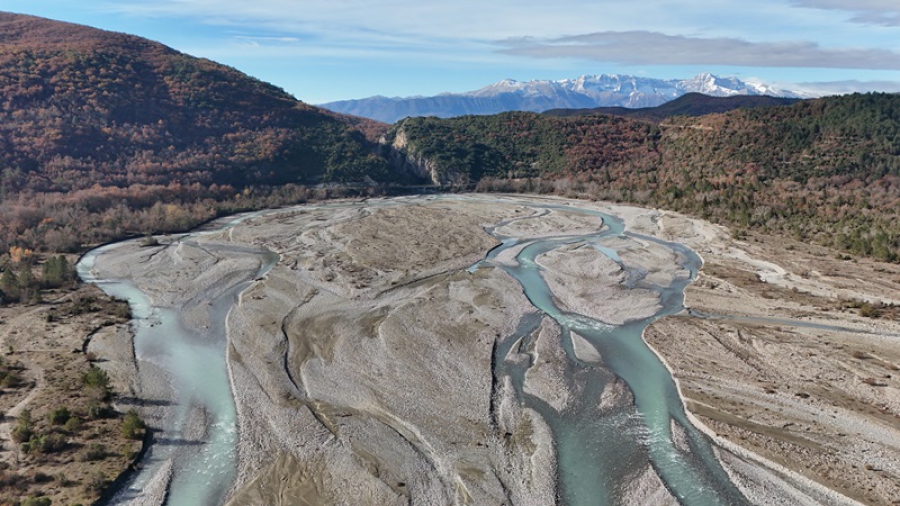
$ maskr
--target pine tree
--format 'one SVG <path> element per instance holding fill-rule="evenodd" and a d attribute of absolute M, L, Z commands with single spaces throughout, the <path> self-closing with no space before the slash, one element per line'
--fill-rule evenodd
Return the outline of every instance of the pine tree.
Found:
<path fill-rule="evenodd" d="M 29 301 L 38 295 L 38 283 L 33 274 L 30 265 L 26 265 L 22 268 L 18 278 L 18 284 L 20 292 L 20 300 Z"/>
<path fill-rule="evenodd" d="M 45 262 L 42 267 L 42 285 L 48 288 L 54 288 L 66 285 L 74 279 L 74 272 L 64 256 L 60 255 L 55 257 L 52 257 Z"/>
<path fill-rule="evenodd" d="M 14 301 L 18 301 L 21 295 L 19 281 L 17 277 L 10 267 L 7 267 L 0 278 L 0 291 L 3 291 L 4 300 L 13 302 Z"/>

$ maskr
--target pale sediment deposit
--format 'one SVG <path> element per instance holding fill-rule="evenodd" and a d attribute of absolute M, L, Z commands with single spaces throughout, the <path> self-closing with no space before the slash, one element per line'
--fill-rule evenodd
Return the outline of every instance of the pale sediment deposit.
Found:
<path fill-rule="evenodd" d="M 671 257 L 666 265 L 655 261 L 651 267 L 644 261 L 650 256 L 638 258 L 639 263 L 629 263 L 627 268 L 596 249 L 584 244 L 562 246 L 538 257 L 537 262 L 545 269 L 544 277 L 562 309 L 568 312 L 589 316 L 611 325 L 620 325 L 626 322 L 650 317 L 660 310 L 659 296 L 650 290 L 628 286 L 628 282 L 638 275 L 645 276 L 649 271 L 664 277 L 666 268 L 678 267 Z M 628 240 L 630 244 L 620 254 L 639 246 L 642 251 L 650 249 Z"/>
<path fill-rule="evenodd" d="M 690 276 L 683 253 L 655 240 L 687 244 L 707 262 L 698 281 L 687 290 L 687 306 L 723 318 L 707 319 L 682 314 L 663 318 L 645 331 L 645 337 L 673 372 L 695 422 L 713 438 L 705 442 L 719 458 L 716 466 L 741 498 L 735 504 L 853 504 L 849 498 L 870 504 L 889 504 L 898 496 L 898 329 L 891 322 L 858 317 L 840 309 L 826 294 L 858 294 L 900 300 L 894 272 L 882 273 L 877 289 L 860 279 L 895 267 L 858 262 L 848 279 L 834 255 L 795 245 L 796 266 L 782 263 L 785 244 L 735 242 L 721 228 L 666 212 L 558 199 L 470 196 L 459 198 L 410 198 L 306 207 L 254 218 L 222 231 L 189 237 L 152 250 L 135 249 L 103 265 L 109 272 L 132 280 L 159 305 L 181 309 L 185 324 L 197 330 L 215 326 L 218 313 L 204 305 L 260 270 L 259 250 L 268 249 L 281 256 L 273 269 L 249 284 L 227 314 L 227 367 L 237 415 L 236 475 L 228 493 L 229 504 L 392 505 L 408 504 L 547 505 L 575 495 L 559 486 L 563 450 L 557 447 L 564 425 L 553 421 L 579 411 L 628 425 L 621 438 L 637 438 L 637 447 L 625 447 L 631 462 L 620 471 L 625 478 L 608 493 L 612 504 L 678 504 L 642 445 L 641 419 L 626 383 L 604 369 L 611 357 L 580 333 L 566 331 L 554 318 L 538 313 L 508 269 L 515 266 L 524 246 L 510 246 L 478 270 L 468 269 L 506 238 L 534 239 L 585 236 L 608 228 L 598 217 L 566 209 L 599 210 L 621 218 L 629 235 L 561 242 L 535 258 L 556 307 L 610 327 L 651 317 L 666 304 L 661 294 Z M 704 452 L 682 426 L 672 422 L 673 448 L 689 457 Z M 728 319 L 735 315 L 799 320 L 866 331 Z"/>
<path fill-rule="evenodd" d="M 266 230 L 266 240 L 283 258 L 265 281 L 248 290 L 229 318 L 231 345 L 229 355 L 240 416 L 240 487 L 232 502 L 245 505 L 260 497 L 275 505 L 281 496 L 254 476 L 276 473 L 296 474 L 312 465 L 311 485 L 285 485 L 315 489 L 313 504 L 499 504 L 515 496 L 518 504 L 545 504 L 555 496 L 552 441 L 541 419 L 514 402 L 512 389 L 494 383 L 491 362 L 499 338 L 512 333 L 520 316 L 531 308 L 514 281 L 497 268 L 468 273 L 464 270 L 497 243 L 482 228 L 523 211 L 519 207 L 446 201 L 413 206 L 372 208 L 336 213 L 328 209 L 297 215 Z"/>
<path fill-rule="evenodd" d="M 775 468 L 793 470 L 802 477 L 792 483 L 822 484 L 832 491 L 810 504 L 829 504 L 840 494 L 864 504 L 900 505 L 900 386 L 897 372 L 900 367 L 900 330 L 889 309 L 873 309 L 875 317 L 860 317 L 862 300 L 891 302 L 898 299 L 898 266 L 862 260 L 839 260 L 833 251 L 761 236 L 744 241 L 723 240 L 712 245 L 704 255 L 706 263 L 699 280 L 688 288 L 686 304 L 699 313 L 731 316 L 706 318 L 676 317 L 663 320 L 647 330 L 647 341 L 665 356 L 678 378 L 689 409 L 722 440 L 776 463 Z M 741 478 L 743 465 L 735 464 L 731 471 Z M 739 479 L 753 484 L 753 473 Z"/>

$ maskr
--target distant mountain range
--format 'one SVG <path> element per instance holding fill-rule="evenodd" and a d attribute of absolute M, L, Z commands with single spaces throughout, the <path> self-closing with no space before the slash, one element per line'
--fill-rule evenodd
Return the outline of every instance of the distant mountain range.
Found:
<path fill-rule="evenodd" d="M 706 72 L 689 79 L 656 79 L 625 75 L 586 75 L 575 79 L 519 81 L 508 79 L 471 92 L 461 93 L 446 93 L 431 97 L 390 98 L 381 96 L 320 104 L 325 108 L 337 112 L 393 123 L 405 117 L 420 116 L 434 116 L 444 118 L 466 115 L 486 115 L 515 110 L 522 111 L 541 112 L 552 109 L 586 109 L 603 107 L 646 108 L 658 106 L 689 93 L 696 93 L 716 97 L 749 96 L 765 96 L 791 98 L 812 98 L 809 94 L 793 91 L 777 89 L 761 83 L 745 82 L 733 77 L 719 77 Z"/>

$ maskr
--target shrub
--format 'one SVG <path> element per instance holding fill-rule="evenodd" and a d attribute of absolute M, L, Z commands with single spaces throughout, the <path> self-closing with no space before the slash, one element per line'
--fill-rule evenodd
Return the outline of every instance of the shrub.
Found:
<path fill-rule="evenodd" d="M 60 407 L 50 412 L 48 417 L 51 424 L 56 425 L 62 425 L 68 422 L 71 417 L 71 414 L 67 408 L 68 407 Z"/>
<path fill-rule="evenodd" d="M 50 453 L 57 452 L 63 450 L 67 446 L 68 442 L 66 438 L 63 434 L 58 433 L 54 433 L 46 436 L 44 447 L 44 453 Z"/>
<path fill-rule="evenodd" d="M 30 440 L 34 433 L 32 425 L 31 412 L 26 409 L 21 412 L 17 419 L 16 425 L 11 432 L 12 439 L 17 443 L 25 443 Z"/>
<path fill-rule="evenodd" d="M 122 447 L 122 454 L 123 458 L 127 461 L 133 461 L 137 456 L 139 452 L 134 449 L 134 445 L 132 443 L 128 443 Z"/>
<path fill-rule="evenodd" d="M 21 506 L 50 506 L 52 503 L 51 499 L 46 497 L 32 497 L 24 500 L 21 504 Z"/>
<path fill-rule="evenodd" d="M 32 480 L 36 483 L 47 483 L 53 481 L 54 477 L 43 472 L 38 471 L 34 475 Z"/>
<path fill-rule="evenodd" d="M 93 303 L 97 300 L 91 296 L 79 296 L 73 300 L 65 310 L 66 315 L 72 316 L 84 314 L 89 312 L 93 312 L 97 310 L 97 307 Z"/>
<path fill-rule="evenodd" d="M 54 433 L 55 434 L 43 435 L 33 434 L 27 443 L 22 445 L 27 453 L 39 453 L 44 454 L 53 453 L 61 450 L 66 446 L 67 442 L 63 435 Z"/>
<path fill-rule="evenodd" d="M 112 311 L 113 315 L 121 319 L 126 319 L 126 320 L 131 318 L 131 310 L 130 306 L 126 303 L 122 302 L 117 302 L 114 307 Z"/>
<path fill-rule="evenodd" d="M 7 388 L 17 388 L 25 384 L 21 377 L 17 372 L 13 371 L 8 371 L 4 372 L 0 372 L 0 386 Z"/>
<path fill-rule="evenodd" d="M 859 315 L 863 317 L 874 318 L 879 317 L 881 313 L 880 308 L 868 303 L 864 303 L 859 309 Z"/>
<path fill-rule="evenodd" d="M 83 428 L 83 424 L 82 419 L 76 416 L 72 416 L 65 422 L 64 429 L 72 433 L 80 432 Z"/>
<path fill-rule="evenodd" d="M 82 377 L 85 386 L 99 388 L 108 388 L 110 380 L 106 371 L 92 364 L 89 369 Z"/>
<path fill-rule="evenodd" d="M 11 432 L 11 437 L 14 442 L 19 443 L 24 443 L 28 441 L 31 437 L 33 433 L 32 433 L 30 428 L 24 428 L 21 426 L 16 426 Z"/>
<path fill-rule="evenodd" d="M 91 443 L 82 456 L 82 461 L 96 461 L 105 459 L 108 455 L 108 453 L 105 446 L 99 443 Z"/>
<path fill-rule="evenodd" d="M 94 365 L 91 365 L 89 370 L 82 376 L 82 380 L 85 386 L 95 394 L 99 399 L 107 399 L 111 393 L 109 376 L 106 371 Z"/>
<path fill-rule="evenodd" d="M 122 427 L 122 433 L 126 438 L 133 439 L 139 439 L 144 435 L 145 424 L 139 417 L 134 409 L 130 409 L 125 416 Z"/>
<path fill-rule="evenodd" d="M 107 404 L 98 402 L 94 402 L 88 406 L 87 411 L 88 416 L 92 419 L 99 419 L 106 418 L 110 417 L 113 413 L 111 409 Z"/>
<path fill-rule="evenodd" d="M 100 492 L 106 487 L 107 483 L 107 479 L 105 474 L 100 471 L 96 471 L 89 477 L 85 484 L 86 490 L 90 492 Z"/>

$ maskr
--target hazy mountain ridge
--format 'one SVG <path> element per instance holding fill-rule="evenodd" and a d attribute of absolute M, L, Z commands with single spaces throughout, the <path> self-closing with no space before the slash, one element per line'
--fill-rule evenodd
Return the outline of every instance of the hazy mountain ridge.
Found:
<path fill-rule="evenodd" d="M 443 118 L 476 114 L 484 115 L 517 110 L 521 111 L 542 112 L 551 109 L 580 109 L 604 107 L 646 108 L 658 106 L 688 93 L 700 93 L 714 97 L 745 96 L 767 96 L 793 98 L 810 98 L 803 93 L 776 89 L 761 83 L 745 82 L 733 77 L 720 77 L 704 73 L 689 79 L 659 79 L 622 75 L 585 75 L 574 79 L 519 81 L 508 79 L 467 93 L 446 93 L 431 97 L 375 97 L 326 103 L 321 106 L 339 112 L 370 118 L 389 123 L 393 123 L 405 117 L 418 116 L 434 116 Z"/>

